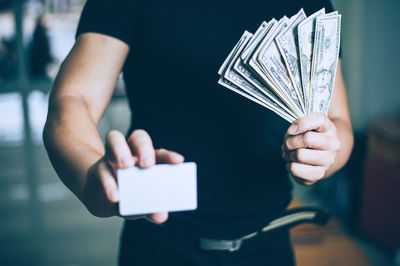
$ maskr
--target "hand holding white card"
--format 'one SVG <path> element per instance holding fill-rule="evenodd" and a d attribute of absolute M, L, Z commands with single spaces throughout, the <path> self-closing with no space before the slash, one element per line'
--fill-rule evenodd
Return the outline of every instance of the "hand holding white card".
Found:
<path fill-rule="evenodd" d="M 197 208 L 197 192 L 196 163 L 183 163 L 178 165 L 162 164 L 153 166 L 149 168 L 143 169 L 136 167 L 118 170 L 117 174 L 119 194 L 119 211 L 121 216 L 127 216 L 147 214 L 161 212 L 193 210 Z"/>

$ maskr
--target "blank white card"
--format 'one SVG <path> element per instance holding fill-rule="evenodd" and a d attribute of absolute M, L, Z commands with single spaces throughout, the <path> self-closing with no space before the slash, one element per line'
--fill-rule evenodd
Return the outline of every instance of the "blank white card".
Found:
<path fill-rule="evenodd" d="M 158 212 L 166 212 L 192 210 L 197 209 L 197 177 L 196 164 L 192 162 L 173 165 L 167 164 L 156 165 L 149 168 L 143 169 L 136 167 L 125 169 L 119 169 L 117 172 L 119 195 L 119 211 L 121 216 L 128 216 L 155 213 Z"/>

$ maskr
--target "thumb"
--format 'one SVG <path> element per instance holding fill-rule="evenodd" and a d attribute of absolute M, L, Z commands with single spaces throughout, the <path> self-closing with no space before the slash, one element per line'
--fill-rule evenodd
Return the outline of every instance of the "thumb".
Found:
<path fill-rule="evenodd" d="M 332 122 L 329 120 L 330 119 L 321 113 L 314 113 L 307 116 L 300 118 L 297 120 L 288 128 L 287 133 L 289 135 L 296 135 L 301 134 L 308 131 L 314 130 L 318 132 L 325 132 L 332 129 Z"/>
<path fill-rule="evenodd" d="M 161 224 L 167 221 L 168 217 L 168 212 L 163 212 L 159 213 L 156 213 L 148 215 L 145 218 L 150 221 L 157 224 Z"/>

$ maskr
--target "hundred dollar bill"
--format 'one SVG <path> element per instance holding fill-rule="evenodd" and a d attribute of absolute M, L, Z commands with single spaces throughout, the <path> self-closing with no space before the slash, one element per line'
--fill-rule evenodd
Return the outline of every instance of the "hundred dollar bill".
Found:
<path fill-rule="evenodd" d="M 264 71 L 268 73 L 277 86 L 278 88 L 277 93 L 281 96 L 282 100 L 288 101 L 287 103 L 298 116 L 304 116 L 304 112 L 302 110 L 302 106 L 297 96 L 292 84 L 288 73 L 285 64 L 281 60 L 281 55 L 274 39 L 279 33 L 287 27 L 288 23 L 286 19 L 286 23 L 282 23 L 281 26 L 274 36 L 271 36 L 271 40 L 265 44 L 260 52 L 257 57 L 257 60 L 262 67 Z"/>
<path fill-rule="evenodd" d="M 280 115 L 286 111 L 280 106 L 267 97 L 262 93 L 255 87 L 250 83 L 243 78 L 240 74 L 233 69 L 233 65 L 246 45 L 250 40 L 252 35 L 246 31 L 243 35 L 244 40 L 235 51 L 232 55 L 232 57 L 228 60 L 229 62 L 227 66 L 223 71 L 223 78 L 235 85 L 245 93 L 245 94 L 250 95 L 260 101 L 271 110 L 275 112 Z"/>
<path fill-rule="evenodd" d="M 251 44 L 246 47 L 237 61 L 241 63 L 239 68 L 239 63 L 235 64 L 234 68 L 248 81 L 269 97 L 272 100 L 279 105 L 290 114 L 297 117 L 301 114 L 298 109 L 294 108 L 289 104 L 286 103 L 290 100 L 283 100 L 288 97 L 283 93 L 278 93 L 279 89 L 277 84 L 268 73 L 263 70 L 263 68 L 256 59 L 263 46 L 269 41 L 272 41 L 274 36 L 279 33 L 279 29 L 283 28 L 279 25 L 286 25 L 287 17 L 283 17 L 278 23 L 275 19 L 271 20 L 257 39 Z M 251 77 L 248 75 L 251 74 Z"/>
<path fill-rule="evenodd" d="M 232 67 L 236 59 L 238 59 L 241 52 L 245 46 L 251 38 L 251 33 L 245 32 L 242 36 L 238 43 L 229 55 L 220 69 L 219 73 L 223 74 L 222 75 L 218 83 L 243 96 L 273 111 L 288 121 L 293 121 L 296 119 L 289 114 L 282 108 L 270 99 L 251 84 L 244 79 L 239 73 L 235 71 Z"/>
<path fill-rule="evenodd" d="M 257 59 L 260 52 L 263 46 L 272 41 L 274 37 L 278 34 L 280 29 L 286 25 L 288 19 L 285 17 L 280 20 L 280 21 L 276 23 L 272 21 L 273 25 L 269 31 L 268 31 L 260 42 L 256 47 L 254 53 L 253 51 L 249 57 L 244 60 L 245 65 L 248 66 L 255 75 L 261 81 L 271 89 L 271 91 L 285 102 L 285 105 L 297 116 L 301 115 L 300 114 L 299 110 L 295 108 L 291 105 L 287 95 L 282 91 L 278 88 L 278 84 L 273 80 L 271 76 L 268 72 L 264 71 L 263 66 L 259 63 Z M 249 61 L 246 64 L 246 59 Z"/>
<path fill-rule="evenodd" d="M 248 68 L 244 63 L 242 59 L 239 57 L 233 66 L 234 70 L 236 70 L 238 74 L 242 76 L 244 79 L 250 83 L 269 98 L 270 99 L 287 113 L 294 117 L 295 117 L 295 115 L 285 104 L 269 87 L 265 85 L 261 82 L 259 80 Z"/>
<path fill-rule="evenodd" d="M 233 69 L 240 75 L 248 82 L 251 84 L 281 108 L 287 113 L 291 115 L 291 116 L 295 116 L 295 115 L 286 105 L 274 92 L 272 89 L 259 80 L 257 76 L 244 64 L 244 63 L 240 56 L 236 61 L 233 66 Z"/>
<path fill-rule="evenodd" d="M 320 112 L 327 114 L 333 91 L 340 44 L 340 23 L 341 17 L 336 11 L 325 15 L 326 10 L 322 9 L 306 19 L 303 9 L 289 19 L 285 16 L 278 21 L 274 19 L 268 22 L 263 21 L 253 36 L 249 31 L 244 33 L 223 63 L 218 72 L 221 76 L 219 84 L 273 111 L 291 123 L 296 119 L 313 112 Z"/>
<path fill-rule="evenodd" d="M 271 22 L 272 26 L 269 30 L 265 32 L 265 34 L 262 39 L 261 38 L 255 47 L 254 46 L 254 51 L 248 54 L 244 60 L 244 63 L 249 66 L 260 79 L 267 83 L 267 85 L 271 87 L 274 91 L 277 90 L 277 86 L 278 86 L 269 74 L 269 73 L 264 70 L 262 66 L 257 59 L 259 54 L 264 46 L 268 43 L 273 40 L 273 36 L 275 36 L 287 23 L 288 18 L 286 16 L 280 20 Z"/>
<path fill-rule="evenodd" d="M 308 115 L 309 111 L 310 89 L 311 71 L 312 55 L 314 42 L 315 22 L 316 18 L 321 15 L 325 14 L 325 10 L 324 8 L 314 13 L 308 17 L 299 24 L 297 29 L 298 33 L 298 40 L 299 54 L 301 75 L 304 98 L 305 107 Z"/>
<path fill-rule="evenodd" d="M 253 35 L 249 42 L 246 46 L 242 52 L 240 56 L 244 58 L 246 55 L 245 53 L 249 52 L 250 48 L 257 44 L 258 41 L 263 37 L 265 33 L 271 25 L 267 22 L 263 21 L 262 23 Z"/>
<path fill-rule="evenodd" d="M 269 106 L 243 91 L 241 90 L 235 85 L 228 81 L 222 77 L 221 77 L 217 83 L 243 96 L 256 103 L 269 109 Z M 290 123 L 292 123 L 297 119 L 285 113 L 282 113 L 278 111 L 275 112 Z"/>
<path fill-rule="evenodd" d="M 271 29 L 278 22 L 274 19 L 270 20 L 266 25 L 262 24 L 257 31 L 259 32 L 258 35 L 256 31 L 256 33 L 253 37 L 251 42 L 244 50 L 241 55 L 241 57 L 245 64 L 247 64 L 250 57 L 258 46 L 259 46 L 261 42 L 265 37 Z"/>
<path fill-rule="evenodd" d="M 310 113 L 320 112 L 327 115 L 331 98 L 333 92 L 340 46 L 341 15 L 335 14 L 328 14 L 317 17 L 316 21 L 314 46 L 311 75 L 311 84 Z"/>
<path fill-rule="evenodd" d="M 269 31 L 276 22 L 273 18 L 270 22 L 263 22 L 240 54 L 233 66 L 233 69 L 247 81 L 255 87 L 264 94 L 276 104 L 289 114 L 294 116 L 293 112 L 289 109 L 281 99 L 276 95 L 272 89 L 271 89 L 261 81 L 258 78 L 245 64 L 244 60 L 247 55 L 245 54 L 251 55 L 255 48 L 259 45 L 263 38 L 267 35 Z"/>
<path fill-rule="evenodd" d="M 237 50 L 240 46 L 245 40 L 249 33 L 246 31 L 245 31 L 239 40 L 235 45 L 231 51 L 228 56 L 224 61 L 220 68 L 219 67 L 218 74 L 221 75 L 226 68 L 233 56 L 233 55 Z"/>
<path fill-rule="evenodd" d="M 301 83 L 301 79 L 299 67 L 297 39 L 297 31 L 296 29 L 300 22 L 304 20 L 306 16 L 302 8 L 291 20 L 289 24 L 286 29 L 281 32 L 275 39 L 275 40 L 287 67 L 288 73 L 302 108 L 303 112 L 306 113 L 305 108 L 303 91 Z"/>

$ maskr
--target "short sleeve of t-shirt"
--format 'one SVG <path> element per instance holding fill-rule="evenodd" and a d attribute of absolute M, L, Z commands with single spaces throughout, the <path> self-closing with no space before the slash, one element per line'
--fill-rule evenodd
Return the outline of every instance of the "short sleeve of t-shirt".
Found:
<path fill-rule="evenodd" d="M 133 17 L 136 1 L 130 0 L 88 0 L 85 5 L 81 15 L 80 21 L 77 29 L 76 36 L 77 38 L 80 34 L 90 32 L 104 34 L 118 39 L 130 45 L 131 44 L 135 21 L 134 23 L 135 18 Z"/>

